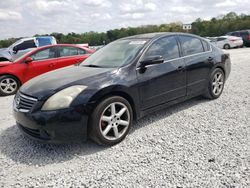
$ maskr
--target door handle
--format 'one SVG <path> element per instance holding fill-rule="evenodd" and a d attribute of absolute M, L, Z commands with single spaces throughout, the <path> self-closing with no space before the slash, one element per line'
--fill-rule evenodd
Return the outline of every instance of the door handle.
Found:
<path fill-rule="evenodd" d="M 80 63 L 82 60 L 83 59 L 78 59 L 77 58 L 76 63 Z"/>
<path fill-rule="evenodd" d="M 211 62 L 215 59 L 212 57 L 210 57 L 207 59 L 209 63 L 210 62 Z"/>
<path fill-rule="evenodd" d="M 49 63 L 49 67 L 54 67 L 55 65 L 55 63 L 51 63 L 50 65 Z"/>
<path fill-rule="evenodd" d="M 177 69 L 177 71 L 183 71 L 184 70 L 184 66 L 179 66 Z"/>

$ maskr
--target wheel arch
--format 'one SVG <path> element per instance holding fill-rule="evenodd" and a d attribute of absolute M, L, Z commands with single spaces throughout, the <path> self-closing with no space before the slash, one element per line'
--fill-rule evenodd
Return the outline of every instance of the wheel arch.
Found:
<path fill-rule="evenodd" d="M 0 61 L 8 61 L 10 60 L 4 57 L 0 57 Z"/>
<path fill-rule="evenodd" d="M 16 75 L 8 73 L 2 73 L 4 74 L 0 74 L 0 78 L 2 76 L 11 76 L 14 77 L 19 83 L 21 87 L 22 83 L 21 79 L 18 79 L 20 78 L 16 76 Z"/>
<path fill-rule="evenodd" d="M 129 93 L 123 90 L 111 89 L 106 89 L 108 88 L 101 90 L 90 99 L 90 103 L 91 101 L 95 101 L 95 107 L 94 105 L 93 110 L 100 102 L 106 98 L 113 96 L 119 96 L 125 98 L 129 103 L 130 104 L 133 111 L 133 119 L 137 119 L 138 115 L 138 110 L 136 104 L 134 100 Z"/>
<path fill-rule="evenodd" d="M 215 66 L 213 70 L 215 70 L 217 68 L 221 69 L 223 72 L 225 76 L 225 69 L 222 65 L 218 65 L 216 66 Z"/>

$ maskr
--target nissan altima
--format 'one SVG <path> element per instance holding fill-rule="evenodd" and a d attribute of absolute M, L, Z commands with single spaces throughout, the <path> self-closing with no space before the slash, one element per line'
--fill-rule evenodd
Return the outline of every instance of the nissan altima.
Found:
<path fill-rule="evenodd" d="M 182 101 L 201 95 L 210 99 L 217 99 L 222 94 L 225 82 L 230 73 L 231 65 L 230 56 L 200 37 L 195 35 L 180 33 L 154 33 L 138 35 L 120 39 L 107 45 L 92 55 L 86 60 L 78 65 L 50 72 L 30 80 L 22 86 L 16 95 L 13 103 L 14 115 L 18 126 L 23 133 L 31 138 L 47 142 L 59 142 L 82 140 L 89 138 L 102 145 L 113 145 L 122 141 L 130 130 L 133 121 L 158 110 Z"/>

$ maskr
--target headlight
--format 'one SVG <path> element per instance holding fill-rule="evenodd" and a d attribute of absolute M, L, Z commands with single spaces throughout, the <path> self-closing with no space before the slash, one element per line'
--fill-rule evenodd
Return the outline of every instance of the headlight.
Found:
<path fill-rule="evenodd" d="M 72 102 L 83 90 L 87 88 L 87 86 L 79 85 L 75 85 L 62 90 L 51 96 L 45 103 L 42 108 L 42 111 L 56 110 L 61 109 L 68 108 Z"/>

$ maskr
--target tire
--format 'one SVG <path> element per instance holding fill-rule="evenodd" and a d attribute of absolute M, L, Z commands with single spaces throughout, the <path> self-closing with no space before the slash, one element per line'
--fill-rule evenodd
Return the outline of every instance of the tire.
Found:
<path fill-rule="evenodd" d="M 230 49 L 231 48 L 229 44 L 225 44 L 223 47 L 223 49 Z"/>
<path fill-rule="evenodd" d="M 111 146 L 119 143 L 125 138 L 129 131 L 132 123 L 133 117 L 133 112 L 130 103 L 125 99 L 121 97 L 117 96 L 113 96 L 105 99 L 100 102 L 94 110 L 91 116 L 89 124 L 89 137 L 94 141 L 100 145 Z M 120 111 L 120 116 L 119 114 Z"/>
<path fill-rule="evenodd" d="M 18 90 L 20 86 L 20 84 L 19 80 L 18 80 L 14 77 L 10 75 L 2 75 L 4 76 L 0 76 L 0 96 L 6 96 L 15 94 Z"/>
<path fill-rule="evenodd" d="M 216 68 L 211 74 L 209 79 L 209 83 L 208 84 L 206 93 L 204 95 L 205 98 L 211 99 L 215 99 L 219 98 L 223 91 L 225 82 L 225 75 L 222 69 L 218 68 Z M 216 88 L 218 89 L 215 89 Z"/>

